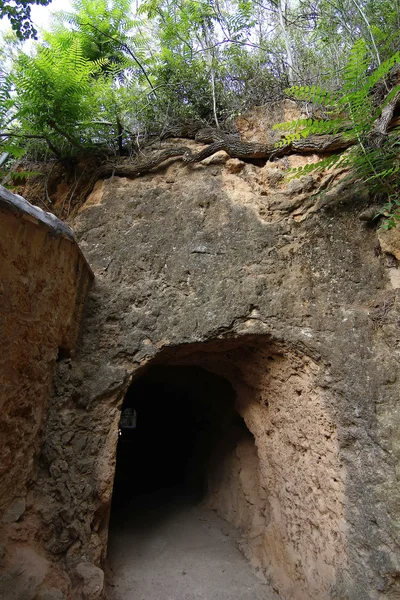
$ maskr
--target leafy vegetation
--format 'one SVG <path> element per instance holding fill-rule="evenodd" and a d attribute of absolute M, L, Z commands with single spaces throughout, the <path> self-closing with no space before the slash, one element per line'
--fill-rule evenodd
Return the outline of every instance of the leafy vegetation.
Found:
<path fill-rule="evenodd" d="M 181 123 L 198 122 L 218 128 L 227 126 L 236 115 L 250 107 L 284 98 L 289 86 L 289 95 L 301 101 L 311 118 L 294 124 L 284 143 L 312 134 L 340 134 L 355 138 L 354 148 L 345 154 L 330 157 L 318 166 L 351 165 L 359 178 L 380 189 L 393 207 L 397 201 L 398 151 L 398 132 L 388 132 L 383 123 L 389 109 L 395 105 L 399 88 L 392 75 L 399 60 L 400 22 L 398 1 L 388 0 L 135 0 L 73 0 L 71 12 L 56 13 L 49 31 L 41 32 L 41 41 L 26 49 L 9 35 L 4 37 L 0 50 L 3 65 L 0 69 L 0 150 L 16 157 L 24 153 L 36 159 L 54 155 L 60 158 L 71 157 L 84 150 L 99 149 L 113 155 L 136 154 L 149 138 L 165 135 Z"/>
<path fill-rule="evenodd" d="M 330 156 L 316 163 L 292 169 L 291 174 L 297 178 L 315 170 L 321 170 L 333 167 L 350 169 L 350 179 L 368 184 L 370 191 L 387 200 L 380 214 L 387 216 L 385 227 L 393 227 L 399 218 L 397 213 L 400 203 L 398 176 L 400 169 L 400 143 L 399 128 L 388 130 L 397 102 L 400 97 L 400 52 L 396 52 L 376 68 L 372 74 L 368 74 L 369 61 L 366 42 L 361 39 L 354 44 L 344 71 L 343 83 L 339 91 L 333 92 L 314 86 L 293 86 L 287 92 L 296 99 L 313 103 L 324 109 L 324 118 L 299 120 L 294 122 L 280 124 L 276 127 L 287 131 L 280 144 L 285 145 L 313 134 L 340 134 L 355 142 L 353 148 L 345 153 Z"/>
<path fill-rule="evenodd" d="M 49 4 L 51 0 L 0 0 L 0 19 L 7 17 L 17 37 L 21 40 L 25 40 L 31 37 L 36 38 L 37 32 L 31 21 L 31 5 L 34 4 L 45 6 Z"/>

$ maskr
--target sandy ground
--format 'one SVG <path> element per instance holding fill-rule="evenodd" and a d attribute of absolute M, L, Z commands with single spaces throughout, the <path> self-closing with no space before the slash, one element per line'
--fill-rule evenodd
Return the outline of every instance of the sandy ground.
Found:
<path fill-rule="evenodd" d="M 171 495 L 158 493 L 143 498 L 135 505 L 119 506 L 114 509 L 111 523 L 108 554 L 109 568 L 109 579 L 108 596 L 111 600 L 280 600 L 269 586 L 262 582 L 239 550 L 237 531 L 212 511 L 182 497 L 178 500 Z"/>

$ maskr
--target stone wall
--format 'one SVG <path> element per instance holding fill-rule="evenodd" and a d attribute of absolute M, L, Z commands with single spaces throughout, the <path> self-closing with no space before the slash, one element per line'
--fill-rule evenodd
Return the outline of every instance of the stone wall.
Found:
<path fill-rule="evenodd" d="M 38 525 L 31 513 L 32 498 L 31 489 L 39 468 L 38 457 L 42 441 L 52 377 L 57 360 L 73 354 L 77 339 L 86 295 L 92 278 L 91 272 L 73 237 L 72 231 L 60 221 L 0 187 L 0 294 L 1 336 L 0 375 L 0 471 L 1 475 L 0 510 L 1 562 L 5 572 L 0 577 L 0 594 L 1 598 L 22 597 L 26 600 L 35 594 L 35 581 L 44 579 L 48 570 L 47 559 L 35 552 L 35 531 Z M 20 597 L 15 577 L 17 572 L 20 586 Z"/>

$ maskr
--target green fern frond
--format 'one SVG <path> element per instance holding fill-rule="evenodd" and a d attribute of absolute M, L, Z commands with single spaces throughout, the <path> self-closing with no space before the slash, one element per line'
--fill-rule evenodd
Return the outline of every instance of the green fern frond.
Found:
<path fill-rule="evenodd" d="M 342 168 L 345 166 L 348 159 L 343 155 L 332 155 L 313 163 L 298 167 L 289 169 L 288 174 L 288 179 L 297 179 L 316 171 L 325 171 L 330 169 L 334 167 L 337 168 Z"/>
<path fill-rule="evenodd" d="M 361 39 L 353 47 L 345 69 L 344 82 L 341 93 L 336 95 L 312 86 L 294 86 L 287 91 L 292 96 L 299 100 L 310 102 L 317 98 L 320 105 L 328 107 L 331 116 L 330 120 L 314 119 L 302 119 L 280 124 L 274 128 L 285 132 L 284 138 L 276 145 L 280 147 L 311 135 L 333 134 L 341 131 L 343 135 L 356 140 L 356 145 L 344 153 L 325 158 L 315 163 L 289 170 L 289 178 L 298 178 L 315 171 L 337 168 L 349 169 L 349 177 L 368 186 L 372 192 L 376 190 L 379 194 L 386 193 L 391 199 L 400 197 L 399 183 L 400 161 L 399 157 L 400 143 L 400 128 L 396 128 L 381 142 L 379 147 L 374 147 L 370 134 L 374 131 L 376 119 L 381 115 L 382 111 L 400 92 L 400 84 L 395 85 L 387 94 L 385 99 L 379 109 L 375 108 L 373 102 L 373 92 L 378 83 L 386 79 L 394 67 L 400 63 L 400 53 L 396 52 L 387 60 L 381 63 L 372 74 L 368 74 L 369 61 L 365 42 Z M 385 212 L 388 217 L 389 226 L 394 226 L 400 220 L 399 211 L 400 204 L 396 204 L 395 214 L 392 201 Z"/>

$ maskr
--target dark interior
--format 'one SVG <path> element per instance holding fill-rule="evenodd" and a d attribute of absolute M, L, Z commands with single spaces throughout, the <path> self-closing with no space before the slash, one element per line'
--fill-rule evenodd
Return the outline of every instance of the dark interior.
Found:
<path fill-rule="evenodd" d="M 124 428 L 121 419 L 113 497 L 113 513 L 118 512 L 122 508 L 127 508 L 152 496 L 168 495 L 172 498 L 189 498 L 195 501 L 201 500 L 207 492 L 208 472 L 218 457 L 232 450 L 240 436 L 248 434 L 246 426 L 234 407 L 235 393 L 228 381 L 202 368 L 191 366 L 155 366 L 133 382 L 125 398 L 121 414 L 135 412 L 136 422 L 133 427 Z"/>

